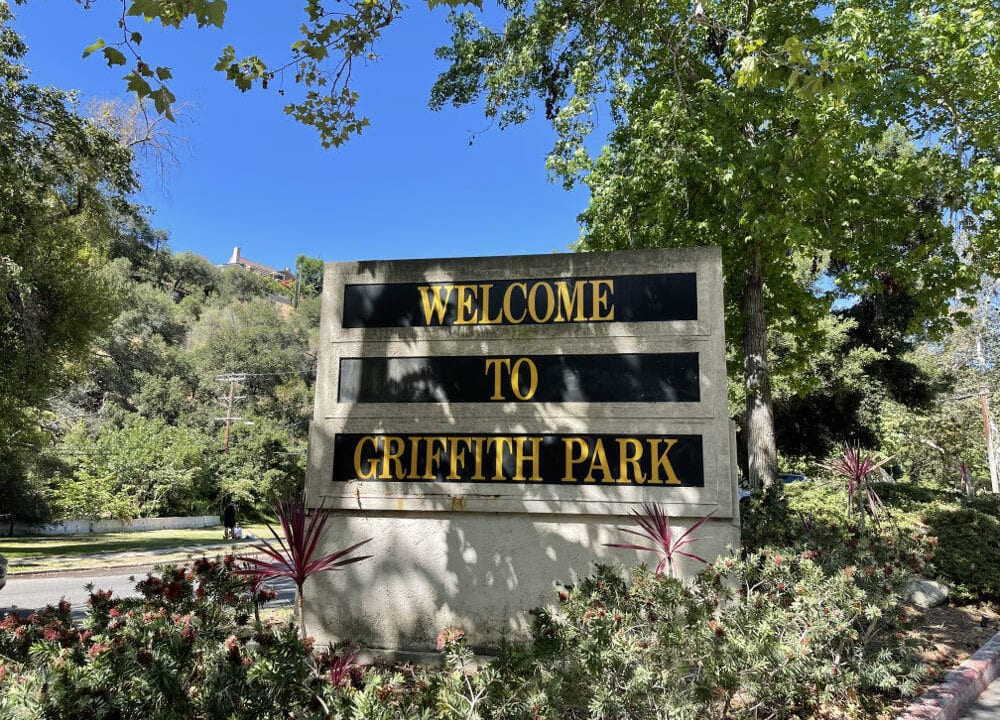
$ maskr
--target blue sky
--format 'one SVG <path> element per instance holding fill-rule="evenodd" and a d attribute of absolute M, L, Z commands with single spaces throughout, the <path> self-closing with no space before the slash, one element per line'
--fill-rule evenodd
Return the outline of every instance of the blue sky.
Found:
<path fill-rule="evenodd" d="M 244 256 L 277 267 L 291 266 L 299 252 L 329 261 L 565 252 L 578 236 L 577 214 L 586 206 L 586 194 L 548 182 L 543 162 L 555 136 L 542 117 L 525 126 L 501 131 L 475 107 L 431 112 L 427 107 L 430 87 L 443 65 L 433 57 L 433 48 L 446 43 L 449 33 L 444 7 L 430 12 L 423 2 L 414 2 L 380 46 L 380 59 L 355 70 L 362 109 L 372 120 L 372 125 L 339 149 L 323 150 L 315 130 L 297 124 L 282 112 L 282 98 L 272 91 L 242 94 L 212 69 L 221 47 L 233 43 L 239 56 L 256 52 L 269 61 L 285 60 L 301 19 L 300 3 L 243 0 L 231 3 L 226 28 L 174 31 L 137 21 L 136 26 L 146 37 L 143 46 L 150 64 L 171 66 L 174 78 L 169 85 L 180 103 L 187 103 L 185 115 L 171 130 L 188 142 L 178 150 L 178 163 L 161 178 L 147 171 L 141 201 L 152 208 L 154 226 L 168 231 L 173 250 L 193 250 L 221 264 L 239 244 Z M 34 0 L 14 8 L 14 26 L 30 47 L 27 63 L 34 83 L 78 90 L 83 103 L 92 98 L 125 98 L 122 67 L 108 68 L 98 53 L 84 60 L 81 51 L 99 37 L 115 42 L 120 4 L 114 0 L 97 0 L 89 11 L 72 0 Z"/>

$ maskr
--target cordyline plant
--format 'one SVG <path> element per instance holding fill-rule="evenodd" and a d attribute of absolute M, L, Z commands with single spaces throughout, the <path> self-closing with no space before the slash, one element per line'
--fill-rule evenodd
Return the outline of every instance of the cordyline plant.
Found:
<path fill-rule="evenodd" d="M 859 447 L 845 443 L 843 454 L 831 464 L 820 466 L 848 480 L 848 516 L 854 518 L 856 505 L 859 527 L 864 528 L 866 515 L 870 514 L 873 520 L 877 522 L 880 513 L 888 514 L 888 510 L 879 497 L 869 479 L 870 475 L 889 461 L 891 457 L 879 461 L 874 453 L 862 452 Z"/>
<path fill-rule="evenodd" d="M 662 554 L 662 558 L 656 568 L 655 577 L 661 577 L 665 568 L 669 568 L 670 577 L 677 578 L 677 573 L 674 555 L 681 555 L 708 564 L 705 559 L 697 555 L 679 549 L 700 539 L 688 536 L 710 518 L 714 511 L 702 518 L 685 531 L 675 540 L 672 536 L 669 518 L 658 505 L 651 503 L 643 503 L 641 511 L 636 509 L 631 511 L 641 529 L 635 530 L 618 527 L 621 531 L 649 539 L 655 546 L 649 546 L 625 543 L 604 543 L 609 547 L 649 551 Z"/>
<path fill-rule="evenodd" d="M 370 538 L 343 549 L 323 555 L 316 553 L 329 517 L 322 506 L 310 514 L 303 495 L 297 498 L 283 500 L 278 504 L 277 514 L 283 537 L 269 523 L 265 523 L 277 542 L 277 546 L 264 539 L 251 547 L 266 557 L 245 556 L 240 558 L 244 566 L 238 572 L 247 577 L 255 584 L 287 578 L 294 582 L 297 589 L 295 605 L 301 636 L 306 637 L 302 601 L 303 585 L 308 578 L 317 573 L 338 569 L 371 557 L 370 555 L 349 557 L 350 553 L 371 540 Z"/>

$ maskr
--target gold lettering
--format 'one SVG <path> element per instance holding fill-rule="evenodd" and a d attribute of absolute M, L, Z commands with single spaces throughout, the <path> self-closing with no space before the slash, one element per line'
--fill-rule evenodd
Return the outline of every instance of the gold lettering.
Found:
<path fill-rule="evenodd" d="M 458 307 L 458 311 L 455 324 L 458 325 L 478 324 L 478 310 L 473 307 L 476 299 L 476 286 L 470 285 L 457 285 L 456 288 Z"/>
<path fill-rule="evenodd" d="M 487 446 L 492 445 L 492 449 L 494 453 L 494 473 L 490 480 L 505 480 L 503 463 L 504 455 L 503 450 L 505 445 L 508 453 L 512 452 L 513 446 L 513 438 L 508 436 L 499 436 L 495 437 L 491 437 L 487 439 Z"/>
<path fill-rule="evenodd" d="M 502 375 L 500 371 L 500 367 L 506 367 L 509 371 L 510 367 L 510 360 L 507 358 L 490 358 L 486 360 L 486 368 L 485 373 L 488 377 L 492 368 L 494 371 L 494 392 L 490 399 L 493 400 L 505 400 L 501 390 L 501 385 Z"/>
<path fill-rule="evenodd" d="M 644 483 L 646 478 L 639 464 L 643 454 L 643 446 L 637 438 L 617 438 L 619 454 L 619 473 L 617 483 L 630 483 L 629 468 L 634 472 L 634 481 L 639 484 Z M 633 449 L 630 453 L 628 448 Z"/>
<path fill-rule="evenodd" d="M 538 375 L 537 368 L 533 361 L 529 358 L 519 358 L 513 365 L 511 372 L 511 383 L 514 394 L 520 400 L 527 400 L 532 398 L 537 390 L 538 380 Z M 528 366 L 529 380 L 529 387 L 527 393 L 521 393 L 520 368 L 525 362 Z"/>
<path fill-rule="evenodd" d="M 652 484 L 658 484 L 679 485 L 680 481 L 675 472 L 669 459 L 668 454 L 670 450 L 678 441 L 677 439 L 662 439 L 665 447 L 661 455 L 657 452 L 661 440 L 656 438 L 649 438 L 648 442 L 650 446 L 651 454 L 651 466 L 652 472 L 649 482 Z M 661 468 L 666 474 L 667 478 L 665 484 L 660 478 L 660 474 Z"/>
<path fill-rule="evenodd" d="M 589 447 L 587 443 L 583 438 L 575 437 L 563 438 L 564 452 L 564 475 L 562 479 L 563 482 L 575 482 L 575 476 L 573 472 L 573 466 L 582 462 L 589 456 Z M 574 447 L 579 451 L 578 456 L 573 451 Z"/>
<path fill-rule="evenodd" d="M 540 471 L 541 451 L 541 438 L 538 437 L 518 438 L 515 456 L 515 461 L 516 471 L 513 479 L 516 481 L 522 481 L 526 480 L 535 481 L 541 481 Z M 531 475 L 526 478 L 524 472 L 525 460 L 530 460 L 532 470 Z M 524 446 L 529 443 L 531 444 L 531 451 L 530 455 L 525 455 Z"/>
<path fill-rule="evenodd" d="M 437 315 L 437 324 L 443 324 L 447 309 L 454 286 L 450 285 L 434 285 L 430 286 L 418 286 L 424 311 L 425 325 L 432 325 L 432 316 Z M 442 298 L 442 290 L 445 294 Z"/>
<path fill-rule="evenodd" d="M 385 436 L 382 441 L 382 468 L 378 478 L 385 480 L 388 479 L 398 480 L 403 479 L 402 459 L 405 452 L 406 445 L 403 438 L 395 436 Z M 394 475 L 390 470 L 390 462 L 393 466 L 395 471 Z"/>
<path fill-rule="evenodd" d="M 592 459 L 588 473 L 584 480 L 586 482 L 595 482 L 594 473 L 595 468 L 599 469 L 602 475 L 601 482 L 613 482 L 613 480 L 602 439 L 598 438 L 595 443 Z"/>
<path fill-rule="evenodd" d="M 479 287 L 481 291 L 481 307 L 482 311 L 481 324 L 501 324 L 503 317 L 503 313 L 502 308 L 498 308 L 495 318 L 489 318 L 490 304 L 490 294 L 493 284 L 481 284 Z"/>
<path fill-rule="evenodd" d="M 516 288 L 520 288 L 522 297 L 527 299 L 527 289 L 525 283 L 521 282 L 516 282 L 508 286 L 504 293 L 503 304 L 503 313 L 508 323 L 515 324 L 519 324 L 523 322 L 527 313 L 527 308 L 517 319 L 513 316 L 511 299 L 512 295 L 512 291 Z"/>
<path fill-rule="evenodd" d="M 410 446 L 410 454 L 409 472 L 405 479 L 408 480 L 415 480 L 419 479 L 418 470 L 419 451 L 420 443 L 422 438 L 419 436 L 409 436 Z"/>
<path fill-rule="evenodd" d="M 441 450 L 447 450 L 447 438 L 443 436 L 429 436 L 424 438 L 426 449 L 426 454 L 422 479 L 427 480 L 431 480 L 436 479 L 436 471 L 440 464 L 440 454 Z M 440 449 L 435 449 L 435 443 L 440 443 Z"/>
<path fill-rule="evenodd" d="M 465 437 L 450 436 L 448 440 L 449 472 L 447 479 L 452 480 L 461 479 L 458 470 L 460 466 L 464 467 L 465 459 L 465 451 L 459 449 L 459 444 L 464 443 L 469 444 L 469 438 Z"/>
<path fill-rule="evenodd" d="M 548 283 L 540 282 L 536 282 L 532 286 L 528 296 L 528 311 L 532 319 L 539 324 L 548 322 L 555 310 L 555 300 L 553 291 L 551 287 Z M 540 288 L 544 289 L 546 294 L 546 312 L 544 316 L 540 315 L 538 311 L 538 303 L 537 294 Z"/>
<path fill-rule="evenodd" d="M 612 301 L 613 299 L 614 283 L 613 279 L 590 280 L 589 282 L 592 287 L 594 305 L 591 320 L 604 321 L 613 321 L 615 318 L 615 311 Z M 602 307 L 607 313 L 602 315 Z"/>
<path fill-rule="evenodd" d="M 602 321 L 615 320 L 614 296 L 614 278 L 592 280 L 522 281 L 509 283 L 503 293 L 502 301 L 496 309 L 495 315 L 491 316 L 490 298 L 495 283 L 418 286 L 425 325 L 444 325 L 453 297 L 456 305 L 455 325 L 494 324 L 522 324 L 529 316 L 534 323 Z M 515 315 L 514 305 L 522 302 L 526 306 L 519 315 Z M 586 317 L 588 294 L 591 302 L 591 316 Z M 518 294 L 521 300 L 514 300 Z"/>
<path fill-rule="evenodd" d="M 584 309 L 585 292 L 584 288 L 585 284 L 582 280 L 574 282 L 572 292 L 569 289 L 569 285 L 566 281 L 560 280 L 555 283 L 558 297 L 558 304 L 555 322 L 582 322 L 586 320 Z"/>
<path fill-rule="evenodd" d="M 471 438 L 471 444 L 474 461 L 474 471 L 473 480 L 486 480 L 483 471 L 483 452 L 484 438 L 480 436 L 475 436 Z"/>
<path fill-rule="evenodd" d="M 367 464 L 365 469 L 362 469 L 364 446 L 366 442 L 370 442 L 373 452 L 376 454 L 378 449 L 377 440 L 374 436 L 366 435 L 360 439 L 356 445 L 354 455 L 354 465 L 355 475 L 358 479 L 369 480 L 375 479 L 377 475 L 377 462 L 373 462 L 371 458 L 365 458 Z"/>

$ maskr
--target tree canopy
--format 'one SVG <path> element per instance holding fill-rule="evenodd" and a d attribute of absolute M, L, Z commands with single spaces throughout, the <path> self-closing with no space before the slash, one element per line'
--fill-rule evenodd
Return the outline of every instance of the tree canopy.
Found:
<path fill-rule="evenodd" d="M 745 418 L 751 483 L 768 483 L 776 471 L 767 337 L 781 330 L 796 339 L 792 349 L 805 359 L 822 343 L 822 322 L 837 296 L 907 294 L 915 304 L 910 330 L 943 330 L 956 315 L 955 294 L 974 292 L 982 273 L 996 271 L 998 254 L 1000 99 L 999 4 L 992 0 L 962 0 L 944 5 L 916 0 L 763 3 L 729 0 L 605 3 L 596 0 L 527 2 L 505 1 L 506 23 L 496 31 L 479 23 L 471 13 L 453 15 L 453 44 L 438 51 L 451 65 L 433 87 L 432 106 L 483 101 L 486 114 L 504 126 L 521 122 L 541 108 L 558 135 L 547 166 L 568 186 L 582 181 L 591 191 L 590 205 L 583 213 L 583 249 L 708 245 L 723 247 L 730 337 L 738 344 L 747 403 Z M 611 130 L 597 153 L 590 136 L 602 124 Z"/>
<path fill-rule="evenodd" d="M 6 25 L 12 17 L 6 4 L 0 4 L 0 299 L 0 438 L 6 444 L 23 425 L 26 414 L 51 391 L 57 378 L 86 353 L 92 340 L 112 319 L 117 297 L 100 276 L 100 267 L 114 243 L 125 243 L 143 223 L 128 197 L 136 186 L 129 152 L 111 135 L 78 112 L 69 93 L 32 84 L 21 61 L 26 50 L 18 35 Z"/>

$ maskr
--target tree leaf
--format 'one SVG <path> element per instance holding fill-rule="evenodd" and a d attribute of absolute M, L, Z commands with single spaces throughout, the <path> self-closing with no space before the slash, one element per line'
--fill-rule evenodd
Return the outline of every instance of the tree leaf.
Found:
<path fill-rule="evenodd" d="M 126 82 L 126 86 L 128 90 L 135 93 L 140 98 L 149 96 L 151 92 L 151 88 L 148 82 L 138 73 L 133 71 L 125 76 Z"/>
<path fill-rule="evenodd" d="M 106 44 L 103 38 L 98 38 L 98 40 L 93 44 L 84 49 L 83 54 L 84 58 L 88 57 L 92 53 L 105 47 Z"/>
<path fill-rule="evenodd" d="M 109 67 L 120 65 L 125 65 L 127 61 L 126 57 L 122 52 L 115 48 L 111 47 L 105 47 L 103 53 Z"/>

